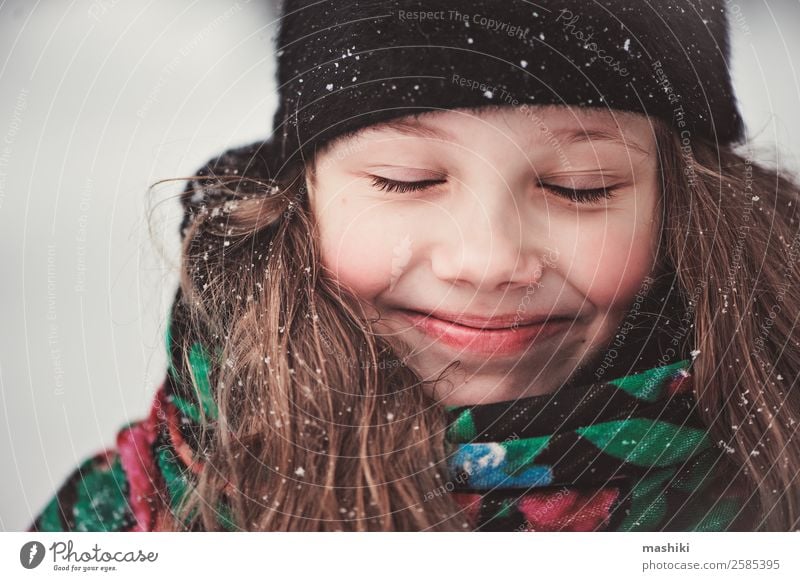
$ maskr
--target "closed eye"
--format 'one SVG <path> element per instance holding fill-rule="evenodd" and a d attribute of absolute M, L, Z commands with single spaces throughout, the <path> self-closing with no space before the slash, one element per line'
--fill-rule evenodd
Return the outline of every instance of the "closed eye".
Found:
<path fill-rule="evenodd" d="M 406 182 L 402 181 L 393 180 L 379 176 L 372 176 L 372 185 L 378 189 L 384 191 L 404 193 L 405 192 L 422 190 L 446 182 L 446 180 L 438 179 Z"/>
<path fill-rule="evenodd" d="M 539 182 L 539 187 L 552 192 L 561 197 L 577 203 L 592 203 L 597 202 L 603 199 L 610 199 L 615 195 L 616 191 L 614 186 L 607 187 L 583 189 L 578 189 L 543 183 Z"/>

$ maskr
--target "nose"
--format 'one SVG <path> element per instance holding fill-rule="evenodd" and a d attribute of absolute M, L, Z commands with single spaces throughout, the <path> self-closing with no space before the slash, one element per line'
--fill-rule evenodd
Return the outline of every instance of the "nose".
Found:
<path fill-rule="evenodd" d="M 555 249 L 546 245 L 543 237 L 537 236 L 534 232 L 547 230 L 531 224 L 525 224 L 523 211 L 505 186 L 505 193 L 488 196 L 460 196 L 459 208 L 448 207 L 448 219 L 439 233 L 438 242 L 432 250 L 431 257 L 432 270 L 439 279 L 455 285 L 472 287 L 476 290 L 488 292 L 505 291 L 538 283 L 547 267 L 552 266 Z"/>

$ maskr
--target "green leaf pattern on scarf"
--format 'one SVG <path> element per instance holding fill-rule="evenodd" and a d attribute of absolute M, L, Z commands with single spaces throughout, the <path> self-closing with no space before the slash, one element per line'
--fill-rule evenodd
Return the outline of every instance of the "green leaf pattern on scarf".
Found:
<path fill-rule="evenodd" d="M 692 453 L 686 450 L 691 447 L 695 452 L 711 446 L 703 431 L 695 428 L 642 418 L 629 418 L 627 419 L 596 424 L 575 429 L 576 433 L 587 439 L 604 452 L 626 462 L 641 466 L 667 466 Z"/>

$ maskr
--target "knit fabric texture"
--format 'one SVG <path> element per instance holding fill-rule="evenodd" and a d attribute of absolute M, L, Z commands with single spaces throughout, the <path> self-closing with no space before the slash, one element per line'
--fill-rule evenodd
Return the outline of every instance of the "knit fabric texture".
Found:
<path fill-rule="evenodd" d="M 484 405 L 449 408 L 450 426 L 447 436 L 452 491 L 478 531 L 703 531 L 748 530 L 753 526 L 751 507 L 727 478 L 719 478 L 724 459 L 708 437 L 705 427 L 697 416 L 692 389 L 691 360 L 684 360 L 630 376 L 559 390 L 554 394 Z"/>
<path fill-rule="evenodd" d="M 442 0 L 284 0 L 277 40 L 277 81 L 279 101 L 272 128 L 281 163 L 300 158 L 307 159 L 335 138 L 392 118 L 429 111 L 490 106 L 515 106 L 536 118 L 535 105 L 576 105 L 584 108 L 642 113 L 665 120 L 687 139 L 699 137 L 726 144 L 741 140 L 745 132 L 731 83 L 729 29 L 723 0 L 605 0 L 599 3 L 582 0 L 472 0 L 468 3 Z"/>

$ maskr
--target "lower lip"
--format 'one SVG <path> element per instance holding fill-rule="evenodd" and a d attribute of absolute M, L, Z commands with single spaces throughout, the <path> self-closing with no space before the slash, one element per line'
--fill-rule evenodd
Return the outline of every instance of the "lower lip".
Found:
<path fill-rule="evenodd" d="M 521 325 L 515 328 L 489 329 L 483 330 L 454 323 L 412 311 L 402 311 L 403 315 L 417 328 L 432 338 L 458 350 L 483 355 L 513 355 L 524 351 L 534 343 L 557 335 L 568 329 L 573 320 L 567 319 L 555 319 L 542 324 L 530 325 Z"/>

